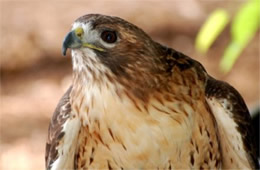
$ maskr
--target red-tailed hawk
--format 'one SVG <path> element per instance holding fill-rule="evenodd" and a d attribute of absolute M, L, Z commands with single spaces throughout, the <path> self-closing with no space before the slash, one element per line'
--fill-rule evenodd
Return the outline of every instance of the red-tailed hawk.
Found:
<path fill-rule="evenodd" d="M 208 75 L 200 63 L 177 51 L 166 47 L 154 41 L 138 27 L 120 18 L 95 14 L 89 14 L 81 17 L 75 21 L 63 44 L 63 52 L 65 56 L 67 48 L 71 48 L 73 64 L 73 81 L 71 86 L 60 101 L 51 120 L 46 148 L 46 169 L 59 169 L 199 169 L 252 169 L 258 167 L 248 109 L 240 95 L 233 87 L 224 82 L 216 80 Z"/>

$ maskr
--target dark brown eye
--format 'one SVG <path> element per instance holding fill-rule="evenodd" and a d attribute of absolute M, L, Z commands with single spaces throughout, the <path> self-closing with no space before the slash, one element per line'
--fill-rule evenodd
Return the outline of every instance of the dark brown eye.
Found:
<path fill-rule="evenodd" d="M 115 32 L 113 31 L 103 31 L 101 35 L 102 40 L 108 43 L 112 43 L 116 42 L 117 38 L 117 36 Z"/>

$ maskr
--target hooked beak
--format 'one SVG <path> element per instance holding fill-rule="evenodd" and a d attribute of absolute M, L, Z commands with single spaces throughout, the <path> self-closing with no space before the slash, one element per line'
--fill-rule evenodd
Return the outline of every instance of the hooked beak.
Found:
<path fill-rule="evenodd" d="M 65 57 L 67 49 L 70 48 L 80 48 L 82 46 L 82 42 L 76 34 L 74 30 L 70 32 L 66 35 L 66 36 L 63 42 L 62 51 L 62 53 Z"/>
<path fill-rule="evenodd" d="M 68 48 L 74 49 L 78 48 L 85 47 L 99 51 L 105 51 L 105 50 L 92 44 L 84 42 L 82 40 L 84 33 L 83 29 L 79 27 L 74 30 L 73 30 L 67 34 L 63 42 L 62 50 L 62 54 L 65 56 Z"/>

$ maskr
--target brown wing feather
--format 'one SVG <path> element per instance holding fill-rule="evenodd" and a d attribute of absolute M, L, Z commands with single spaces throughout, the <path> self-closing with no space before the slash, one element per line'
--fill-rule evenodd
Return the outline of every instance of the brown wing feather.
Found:
<path fill-rule="evenodd" d="M 72 88 L 71 86 L 60 100 L 58 105 L 56 108 L 50 123 L 48 131 L 48 137 L 46 145 L 45 159 L 46 169 L 50 169 L 51 168 L 51 164 L 57 159 L 58 153 L 57 149 L 56 149 L 59 144 L 59 141 L 63 138 L 64 134 L 64 132 L 62 132 L 62 127 L 66 120 L 68 119 L 71 112 L 70 97 L 69 98 L 70 94 Z"/>
<path fill-rule="evenodd" d="M 255 151 L 257 146 L 254 139 L 254 135 L 250 115 L 248 109 L 242 97 L 233 87 L 226 83 L 221 81 L 216 80 L 211 77 L 207 80 L 206 91 L 206 95 L 208 102 L 212 101 L 220 104 L 222 112 L 217 112 L 217 105 L 211 105 L 211 109 L 215 117 L 219 116 L 223 117 L 227 116 L 229 118 L 233 119 L 236 125 L 235 133 L 240 134 L 242 139 L 242 144 L 244 152 L 247 158 L 245 158 L 248 162 L 251 168 L 259 168 L 256 152 Z M 219 135 L 220 139 L 224 144 L 228 140 L 233 140 L 234 143 L 236 139 L 225 139 L 228 138 L 232 138 L 229 136 L 223 136 Z M 224 122 L 222 122 L 216 118 L 218 126 L 223 126 Z M 222 148 L 223 158 L 228 153 Z M 232 129 L 223 129 L 229 131 Z M 229 104 L 224 104 L 226 102 Z M 239 150 L 234 151 L 238 152 Z"/>

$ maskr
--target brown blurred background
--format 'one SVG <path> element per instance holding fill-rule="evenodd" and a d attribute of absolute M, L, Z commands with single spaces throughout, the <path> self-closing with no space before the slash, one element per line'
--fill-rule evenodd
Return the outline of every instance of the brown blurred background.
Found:
<path fill-rule="evenodd" d="M 223 75 L 218 69 L 218 63 L 223 52 L 230 39 L 229 26 L 213 45 L 206 58 L 194 50 L 194 40 L 199 29 L 211 11 L 219 7 L 223 7 L 233 16 L 244 0 L 221 1 L 217 0 L 213 1 L 186 0 L 172 1 L 97 1 L 79 1 L 61 0 L 51 1 L 29 0 L 11 1 L 1 0 L 0 5 L 0 69 L 1 73 L 0 138 L 0 169 L 6 170 L 13 169 L 44 169 L 44 155 L 48 124 L 59 99 L 68 87 L 71 81 L 71 58 L 61 56 L 61 47 L 63 39 L 75 19 L 82 15 L 90 13 L 99 13 L 119 16 L 144 29 L 153 39 L 182 52 L 200 61 L 206 68 L 209 73 L 215 77 L 226 81 L 233 85 L 243 96 L 249 108 L 255 107 L 259 101 L 259 32 L 243 52 L 230 73 Z"/>

